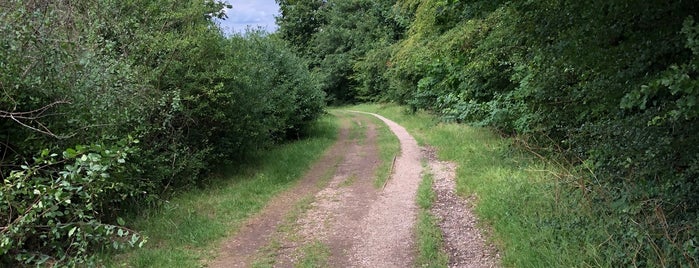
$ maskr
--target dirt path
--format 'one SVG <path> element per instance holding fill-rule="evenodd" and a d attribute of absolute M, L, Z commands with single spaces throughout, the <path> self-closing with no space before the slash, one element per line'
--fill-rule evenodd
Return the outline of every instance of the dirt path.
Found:
<path fill-rule="evenodd" d="M 326 173 L 331 172 L 344 157 L 344 149 L 350 142 L 348 138 L 349 134 L 349 124 L 344 119 L 341 124 L 337 142 L 331 147 L 319 161 L 314 164 L 298 185 L 274 198 L 259 214 L 247 221 L 233 238 L 223 244 L 218 258 L 207 266 L 212 267 L 219 267 L 223 268 L 234 267 L 250 267 L 254 257 L 258 250 L 269 243 L 277 228 L 283 221 L 287 213 L 293 209 L 294 205 L 306 196 L 311 195 L 320 190 L 319 184 Z"/>
<path fill-rule="evenodd" d="M 312 168 L 297 186 L 276 198 L 258 215 L 245 224 L 236 236 L 223 245 L 220 256 L 209 267 L 249 267 L 254 266 L 293 267 L 310 262 L 322 267 L 413 267 L 415 253 L 414 232 L 417 210 L 415 198 L 423 170 L 421 160 L 430 155 L 422 151 L 415 140 L 403 127 L 379 115 L 354 112 L 337 112 L 342 122 L 338 141 Z M 469 209 L 453 192 L 454 185 L 441 183 L 440 178 L 448 178 L 449 168 L 436 165 L 437 161 L 433 159 L 431 168 L 435 176 L 435 189 L 439 196 L 447 196 L 448 188 L 456 199 L 438 198 L 433 212 L 442 220 L 440 227 L 444 228 L 446 247 L 451 259 L 450 267 L 492 267 L 497 265 L 489 256 L 496 256 L 490 248 L 486 247 L 480 234 L 474 224 L 473 215 L 463 216 Z M 402 150 L 395 160 L 392 176 L 383 189 L 374 187 L 375 172 L 380 163 L 377 141 L 377 129 L 380 123 L 373 116 L 381 120 L 397 136 Z M 440 210 L 445 213 L 454 208 L 455 216 L 439 215 Z M 459 242 L 459 236 L 467 236 L 466 242 Z M 439 185 L 445 186 L 440 195 Z M 458 226 L 471 224 L 463 228 Z"/>
<path fill-rule="evenodd" d="M 292 267 L 303 260 L 310 253 L 304 252 L 304 245 L 320 244 L 330 253 L 326 262 L 334 267 L 352 267 L 354 262 L 348 259 L 348 250 L 357 240 L 363 224 L 362 220 L 367 216 L 367 208 L 377 199 L 379 191 L 373 185 L 374 175 L 379 163 L 376 124 L 365 116 L 358 116 L 350 114 L 337 114 L 349 119 L 354 128 L 350 133 L 356 133 L 350 140 L 350 144 L 344 146 L 345 157 L 326 187 L 315 195 L 313 203 L 304 214 L 298 218 L 292 232 L 283 234 L 282 242 L 275 261 L 275 267 Z"/>

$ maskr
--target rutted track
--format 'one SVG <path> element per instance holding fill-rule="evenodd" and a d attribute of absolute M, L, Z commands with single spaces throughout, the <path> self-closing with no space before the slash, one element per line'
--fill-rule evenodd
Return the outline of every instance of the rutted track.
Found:
<path fill-rule="evenodd" d="M 422 160 L 427 156 L 421 149 L 414 138 L 401 126 L 379 115 L 359 112 L 335 112 L 342 122 L 338 140 L 311 169 L 298 185 L 274 199 L 264 210 L 245 224 L 238 233 L 222 247 L 220 257 L 212 263 L 211 267 L 250 267 L 256 259 L 264 258 L 265 266 L 284 267 L 295 267 L 304 257 L 304 248 L 310 245 L 319 245 L 327 251 L 326 266 L 335 267 L 414 267 L 415 244 L 414 229 L 417 214 L 416 193 L 423 174 Z M 383 189 L 374 187 L 375 172 L 380 163 L 377 141 L 377 124 L 372 115 L 384 122 L 400 141 L 401 153 L 395 160 L 393 173 Z M 453 259 L 449 266 L 456 267 L 490 267 L 494 265 L 490 257 L 480 258 L 483 254 L 492 255 L 492 250 L 485 249 L 482 239 L 477 229 L 472 224 L 476 220 L 470 220 L 467 234 L 457 234 L 476 238 L 468 241 L 476 242 L 465 249 L 473 253 L 458 253 L 450 239 L 460 239 L 446 234 L 447 249 Z M 450 219 L 464 219 L 463 213 L 470 212 L 465 203 L 459 202 L 454 217 L 439 215 L 443 222 L 439 225 L 443 228 L 465 221 L 449 223 Z M 296 216 L 289 212 L 304 201 L 309 203 Z M 432 168 L 441 178 L 444 169 L 435 166 L 435 159 L 431 156 Z M 441 209 L 439 202 L 445 199 L 439 198 L 435 207 Z M 473 219 L 472 214 L 467 214 L 467 219 Z M 463 261 L 465 256 L 472 261 Z"/>

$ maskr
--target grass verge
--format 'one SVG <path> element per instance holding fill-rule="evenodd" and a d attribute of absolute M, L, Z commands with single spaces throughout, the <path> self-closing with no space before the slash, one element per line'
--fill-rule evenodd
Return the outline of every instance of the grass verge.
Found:
<path fill-rule="evenodd" d="M 394 158 L 400 154 L 400 144 L 398 139 L 384 122 L 374 116 L 366 115 L 377 124 L 377 142 L 379 149 L 379 157 L 381 161 L 379 166 L 375 172 L 374 186 L 378 188 L 384 185 L 391 175 Z"/>
<path fill-rule="evenodd" d="M 315 240 L 315 242 L 305 245 L 300 249 L 302 257 L 301 257 L 300 261 L 296 267 L 313 268 L 331 267 L 330 263 L 328 263 L 329 258 L 331 253 L 329 247 L 321 242 Z"/>
<path fill-rule="evenodd" d="M 425 172 L 422 180 L 419 186 L 417 194 L 417 203 L 419 208 L 416 226 L 418 255 L 417 258 L 417 267 L 448 267 L 448 256 L 443 250 L 443 242 L 442 233 L 437 224 L 437 219 L 431 214 L 430 210 L 435 199 L 435 194 L 432 188 L 433 181 L 433 177 L 431 173 Z M 428 171 L 428 168 L 423 162 L 423 169 Z"/>
<path fill-rule="evenodd" d="M 272 197 L 295 184 L 313 162 L 336 140 L 337 130 L 337 120 L 327 115 L 312 127 L 308 139 L 282 145 L 260 153 L 254 163 L 242 165 L 236 170 L 227 172 L 208 186 L 201 188 L 196 188 L 180 193 L 159 208 L 146 211 L 131 220 L 133 228 L 140 231 L 149 238 L 149 242 L 142 248 L 119 255 L 108 253 L 102 257 L 107 267 L 201 267 L 203 261 L 210 260 L 215 257 L 219 244 L 224 238 L 234 234 L 248 217 L 261 210 Z"/>
<path fill-rule="evenodd" d="M 605 217 L 591 213 L 589 202 L 576 190 L 575 179 L 567 170 L 534 157 L 529 153 L 514 147 L 511 140 L 502 138 L 487 129 L 458 124 L 442 124 L 434 117 L 425 113 L 407 114 L 404 107 L 393 105 L 358 105 L 349 109 L 378 113 L 404 126 L 422 145 L 427 144 L 436 147 L 440 158 L 457 163 L 457 193 L 462 196 L 475 195 L 477 200 L 475 210 L 501 254 L 503 265 L 507 267 L 604 267 L 609 266 L 601 256 L 600 252 L 607 243 L 608 234 L 600 227 Z"/>

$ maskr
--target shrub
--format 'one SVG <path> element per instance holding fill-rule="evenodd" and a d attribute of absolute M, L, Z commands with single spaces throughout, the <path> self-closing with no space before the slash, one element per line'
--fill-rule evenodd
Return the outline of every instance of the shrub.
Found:
<path fill-rule="evenodd" d="M 90 263 L 92 250 L 111 245 L 117 248 L 143 243 L 141 237 L 125 227 L 119 216 L 130 210 L 134 212 L 148 205 L 158 204 L 178 187 L 189 187 L 202 182 L 211 168 L 222 163 L 229 164 L 285 139 L 301 137 L 305 127 L 324 111 L 323 95 L 302 60 L 293 55 L 285 43 L 261 32 L 225 38 L 211 18 L 224 16 L 222 3 L 214 1 L 129 0 L 71 1 L 11 1 L 0 2 L 0 152 L 0 176 L 3 180 L 0 235 L 0 262 L 9 266 L 38 264 L 73 265 Z M 63 155 L 51 154 L 63 150 Z"/>
<path fill-rule="evenodd" d="M 90 254 L 95 247 L 100 248 L 108 246 L 118 249 L 128 246 L 140 246 L 147 240 L 137 233 L 124 227 L 122 218 L 117 218 L 117 225 L 102 221 L 110 217 L 99 212 L 110 212 L 109 206 L 125 201 L 128 196 L 141 194 L 124 176 L 125 160 L 131 148 L 126 144 L 122 145 L 110 148 L 99 145 L 87 146 L 79 146 L 65 150 L 60 156 L 44 149 L 34 160 L 32 164 L 21 165 L 21 169 L 12 171 L 4 180 L 0 194 L 0 220 L 9 224 L 2 226 L 0 244 L 0 263 L 7 265 L 18 263 L 25 265 L 55 264 L 74 265 L 93 261 Z"/>

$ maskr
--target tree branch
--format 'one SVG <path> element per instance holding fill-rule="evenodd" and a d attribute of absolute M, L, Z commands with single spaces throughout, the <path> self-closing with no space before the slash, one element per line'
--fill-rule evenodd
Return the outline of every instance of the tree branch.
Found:
<path fill-rule="evenodd" d="M 39 133 L 60 139 L 67 138 L 63 136 L 59 136 L 53 133 L 44 125 L 40 122 L 37 121 L 38 127 L 31 126 L 21 120 L 30 121 L 34 121 L 42 118 L 48 116 L 43 114 L 50 109 L 62 104 L 70 104 L 70 102 L 66 100 L 60 100 L 49 104 L 37 109 L 31 111 L 21 112 L 12 112 L 4 111 L 0 110 L 0 118 L 8 118 L 14 121 L 22 126 L 30 129 Z"/>

